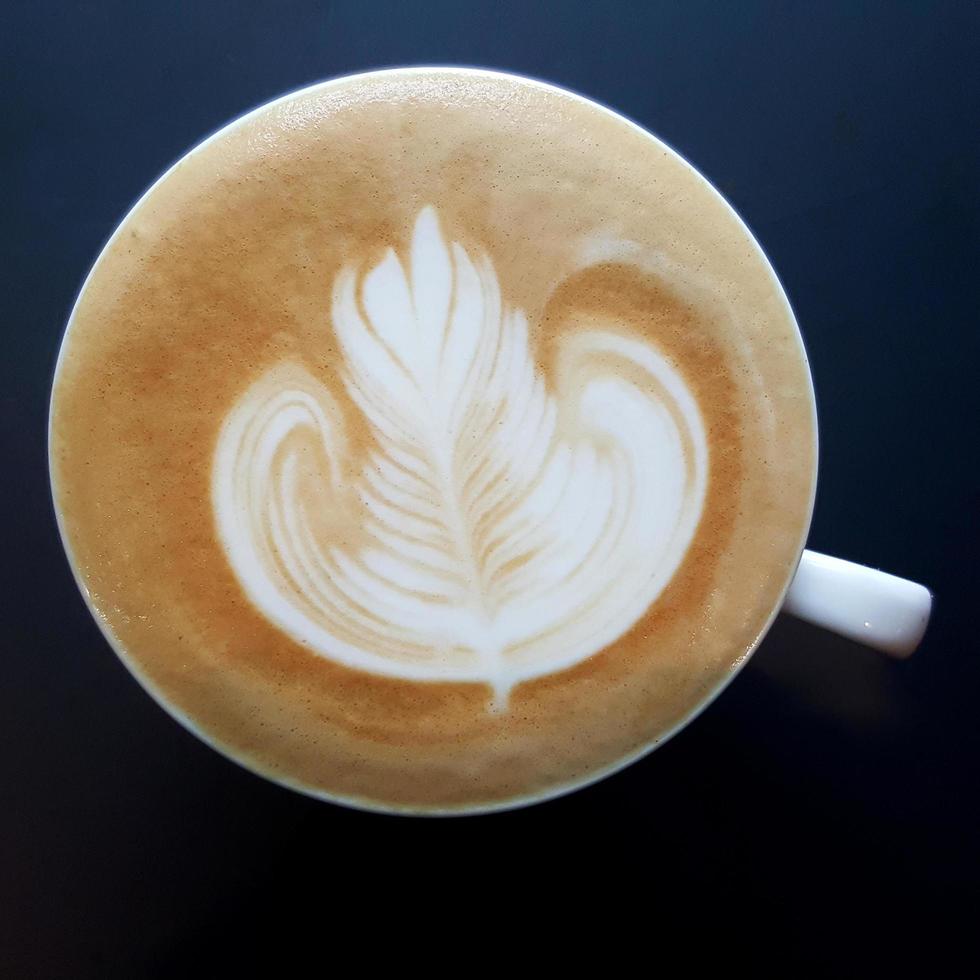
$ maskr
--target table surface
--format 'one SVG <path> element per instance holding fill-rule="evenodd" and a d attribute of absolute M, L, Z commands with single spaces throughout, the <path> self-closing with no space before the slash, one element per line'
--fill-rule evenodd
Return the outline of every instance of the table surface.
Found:
<path fill-rule="evenodd" d="M 554 936 L 566 947 L 595 919 L 612 914 L 649 949 L 651 936 L 702 962 L 722 951 L 742 964 L 779 963 L 781 975 L 858 975 L 861 964 L 939 954 L 976 915 L 980 666 L 977 646 L 978 400 L 978 9 L 975 4 L 773 3 L 282 2 L 273 4 L 67 2 L 6 4 L 0 18 L 0 75 L 4 84 L 0 398 L 3 447 L 3 652 L 0 688 L 0 975 L 15 977 L 183 976 L 189 966 L 248 965 L 284 944 L 344 942 L 357 923 L 374 929 L 373 957 L 402 937 L 420 964 L 448 928 L 496 951 L 553 912 L 573 917 Z M 55 530 L 46 478 L 45 429 L 50 376 L 66 316 L 89 265 L 116 223 L 151 180 L 204 135 L 253 105 L 315 80 L 361 69 L 407 63 L 458 63 L 510 69 L 559 82 L 618 109 L 670 142 L 719 187 L 753 228 L 788 290 L 805 336 L 817 389 L 821 432 L 820 484 L 810 546 L 925 582 L 936 591 L 934 623 L 918 655 L 901 664 L 782 617 L 741 676 L 698 722 L 652 756 L 593 788 L 531 809 L 481 818 L 430 821 L 367 815 L 309 800 L 255 778 L 203 746 L 155 706 L 109 651 L 73 585 Z M 501 890 L 488 915 L 479 894 L 490 884 Z"/>

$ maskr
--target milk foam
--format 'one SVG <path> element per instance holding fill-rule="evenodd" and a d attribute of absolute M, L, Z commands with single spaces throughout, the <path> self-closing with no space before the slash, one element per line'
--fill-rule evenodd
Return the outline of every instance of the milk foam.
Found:
<path fill-rule="evenodd" d="M 372 449 L 356 458 L 350 441 L 351 411 L 305 366 L 288 360 L 272 366 L 234 403 L 219 433 L 212 469 L 212 501 L 218 532 L 229 563 L 249 599 L 272 623 L 318 655 L 362 671 L 403 679 L 483 683 L 493 689 L 492 710 L 504 710 L 514 685 L 576 665 L 614 642 L 635 624 L 677 571 L 701 518 L 708 478 L 707 440 L 697 403 L 677 370 L 651 343 L 631 336 L 628 323 L 592 322 L 562 334 L 558 356 L 548 377 L 531 355 L 525 314 L 506 305 L 492 262 L 444 239 L 435 209 L 420 212 L 407 257 L 390 250 L 366 275 L 346 266 L 333 283 L 332 320 L 344 389 L 370 431 Z M 360 527 L 344 525 L 351 500 L 363 516 Z"/>

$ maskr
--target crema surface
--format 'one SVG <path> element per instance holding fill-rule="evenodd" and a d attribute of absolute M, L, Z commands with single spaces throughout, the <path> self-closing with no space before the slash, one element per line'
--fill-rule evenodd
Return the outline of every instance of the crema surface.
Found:
<path fill-rule="evenodd" d="M 72 316 L 55 380 L 51 425 L 52 481 L 66 546 L 94 611 L 119 654 L 156 696 L 211 743 L 258 771 L 309 792 L 366 806 L 418 812 L 482 808 L 548 795 L 603 773 L 668 734 L 737 668 L 763 631 L 797 561 L 811 508 L 815 458 L 812 396 L 797 329 L 769 265 L 738 219 L 704 180 L 667 148 L 622 119 L 568 93 L 519 79 L 461 70 L 411 70 L 344 79 L 305 91 L 253 113 L 199 147 L 158 182 L 124 222 L 96 264 Z"/>

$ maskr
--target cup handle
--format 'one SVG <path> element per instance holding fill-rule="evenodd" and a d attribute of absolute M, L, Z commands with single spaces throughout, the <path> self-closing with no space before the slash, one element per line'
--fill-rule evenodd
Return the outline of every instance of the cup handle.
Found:
<path fill-rule="evenodd" d="M 797 617 L 897 658 L 906 658 L 917 648 L 924 634 L 931 613 L 932 595 L 924 586 L 871 568 L 811 551 L 805 550 L 784 602 L 783 610 Z"/>

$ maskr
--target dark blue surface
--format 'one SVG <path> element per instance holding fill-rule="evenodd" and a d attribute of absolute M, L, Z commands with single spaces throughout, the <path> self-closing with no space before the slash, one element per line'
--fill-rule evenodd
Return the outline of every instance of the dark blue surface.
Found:
<path fill-rule="evenodd" d="M 0 975 L 16 977 L 184 976 L 188 967 L 255 963 L 255 945 L 351 942 L 352 925 L 370 923 L 376 940 L 360 951 L 396 945 L 395 919 L 416 910 L 426 924 L 401 966 L 430 961 L 447 928 L 496 965 L 512 936 L 564 909 L 572 923 L 547 934 L 547 948 L 582 941 L 597 913 L 620 914 L 640 890 L 640 913 L 615 935 L 638 937 L 652 973 L 662 943 L 700 967 L 713 958 L 776 968 L 779 975 L 880 976 L 891 960 L 910 969 L 921 953 L 935 976 L 954 976 L 938 964 L 977 919 L 980 662 L 978 658 L 978 272 L 978 6 L 968 3 L 359 3 L 323 3 L 92 3 L 6 4 L 0 13 L 0 86 L 4 99 L 1 148 L 0 430 L 4 455 L 0 720 Z M 62 556 L 49 505 L 44 448 L 48 385 L 65 318 L 90 261 L 135 197 L 191 144 L 247 108 L 313 80 L 371 67 L 430 62 L 484 65 L 532 74 L 577 89 L 629 115 L 677 147 L 729 197 L 765 246 L 794 303 L 810 354 L 820 407 L 822 462 L 811 546 L 922 580 L 936 591 L 935 621 L 919 655 L 900 665 L 789 620 L 780 620 L 742 676 L 692 728 L 628 771 L 584 792 L 522 813 L 426 823 L 363 815 L 303 799 L 253 777 L 206 749 L 161 712 L 116 661 L 89 617 Z M 300 896 L 311 901 L 314 925 L 287 925 Z M 487 883 L 502 889 L 488 910 L 476 895 Z"/>

